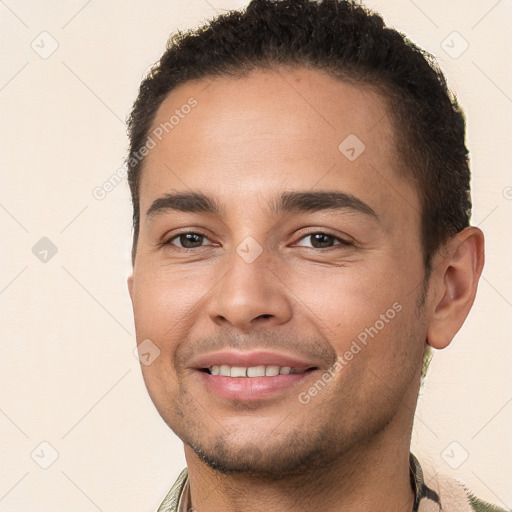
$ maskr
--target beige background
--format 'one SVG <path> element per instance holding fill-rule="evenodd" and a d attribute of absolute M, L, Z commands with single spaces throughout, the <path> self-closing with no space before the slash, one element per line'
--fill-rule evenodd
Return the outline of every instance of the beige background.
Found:
<path fill-rule="evenodd" d="M 134 328 L 125 280 L 130 270 L 131 207 L 125 179 L 100 201 L 92 193 L 119 170 L 127 147 L 124 120 L 135 98 L 142 73 L 160 56 L 170 31 L 195 26 L 216 13 L 244 5 L 242 1 L 225 0 L 157 1 L 83 0 L 43 2 L 0 0 L 1 43 L 4 50 L 0 74 L 1 138 L 0 157 L 3 183 L 0 192 L 0 217 L 3 253 L 0 280 L 2 318 L 0 422 L 0 511 L 154 511 L 184 465 L 181 442 L 169 431 L 148 399 L 134 351 Z M 451 347 L 435 356 L 426 389 L 422 392 L 413 441 L 414 452 L 440 470 L 465 481 L 479 496 L 512 508 L 512 389 L 510 384 L 512 295 L 511 242 L 512 185 L 511 160 L 512 75 L 511 54 L 512 0 L 370 0 L 366 4 L 379 10 L 388 22 L 437 56 L 467 113 L 473 173 L 474 224 L 481 226 L 487 236 L 487 262 L 473 311 Z M 44 241 L 33 254 L 32 247 L 43 237 L 50 239 L 59 252 L 45 255 Z M 40 468 L 50 463 L 56 451 L 60 455 L 48 469 Z"/>

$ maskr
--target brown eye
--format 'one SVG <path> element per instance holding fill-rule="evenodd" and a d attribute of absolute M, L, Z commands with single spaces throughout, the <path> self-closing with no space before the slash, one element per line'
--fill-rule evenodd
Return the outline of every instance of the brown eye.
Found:
<path fill-rule="evenodd" d="M 334 238 L 329 235 L 320 233 L 316 234 L 310 235 L 312 246 L 316 248 L 320 248 L 331 247 L 334 241 Z"/>
<path fill-rule="evenodd" d="M 171 245 L 175 245 L 178 247 L 186 249 L 191 249 L 202 246 L 204 241 L 206 240 L 206 237 L 200 234 L 196 233 L 189 232 L 187 233 L 182 233 L 170 239 L 166 244 Z"/>
<path fill-rule="evenodd" d="M 306 247 L 311 247 L 317 249 L 329 248 L 338 245 L 350 245 L 350 243 L 346 241 L 332 235 L 325 233 L 320 232 L 316 233 L 311 233 L 302 237 L 300 242 L 295 245 Z M 303 243 L 306 239 L 310 241 L 310 245 Z"/>

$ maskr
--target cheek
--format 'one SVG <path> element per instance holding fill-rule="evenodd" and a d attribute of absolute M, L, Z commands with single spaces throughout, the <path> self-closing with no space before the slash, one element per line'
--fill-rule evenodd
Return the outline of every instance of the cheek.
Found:
<path fill-rule="evenodd" d="M 338 360 L 341 369 L 337 376 L 335 389 L 348 394 L 352 404 L 365 404 L 366 410 L 381 411 L 391 411 L 396 410 L 414 381 L 421 364 L 423 346 L 414 311 L 405 309 L 401 303 L 396 302 L 390 309 L 384 311 L 383 316 L 375 320 L 368 320 L 364 329 L 344 329 L 343 333 L 333 343 L 338 354 Z"/>
<path fill-rule="evenodd" d="M 330 338 L 334 337 L 342 341 L 353 337 L 366 328 L 373 326 L 384 315 L 389 311 L 388 317 L 393 317 L 396 312 L 393 308 L 394 303 L 401 303 L 403 294 L 398 275 L 390 268 L 376 267 L 360 264 L 337 268 L 313 267 L 297 272 L 287 281 L 288 288 L 293 290 L 298 298 L 297 307 L 304 310 L 309 317 L 317 320 L 319 328 L 327 334 Z"/>
<path fill-rule="evenodd" d="M 175 369 L 176 351 L 191 336 L 191 326 L 208 297 L 207 291 L 212 287 L 208 284 L 204 273 L 200 276 L 184 275 L 186 271 L 166 266 L 156 268 L 152 266 L 150 270 L 139 268 L 134 276 L 133 295 L 133 303 L 137 342 L 139 346 L 139 354 L 143 376 L 150 395 L 158 410 L 162 413 L 161 408 L 173 400 L 178 390 L 178 376 Z M 143 343 L 148 344 L 149 351 L 158 355 L 148 365 L 144 364 L 141 347 Z"/>
<path fill-rule="evenodd" d="M 149 271 L 142 270 L 134 277 L 133 301 L 134 313 L 137 332 L 137 338 L 154 336 L 156 340 L 171 339 L 177 336 L 182 325 L 186 323 L 187 318 L 199 307 L 208 289 L 208 280 L 205 273 L 198 275 L 187 273 L 179 268 L 162 267 L 153 268 Z"/>
<path fill-rule="evenodd" d="M 409 270 L 400 268 L 400 263 L 389 257 L 387 265 L 383 257 L 374 266 L 367 264 L 364 268 L 348 267 L 326 272 L 325 268 L 318 268 L 290 284 L 290 288 L 295 289 L 301 300 L 298 307 L 302 308 L 305 314 L 325 336 L 337 354 L 341 370 L 338 376 L 346 385 L 347 379 L 359 389 L 355 394 L 361 393 L 373 384 L 377 393 L 381 385 L 391 384 L 392 375 L 400 382 L 410 379 L 411 373 L 421 359 L 422 349 L 421 326 L 416 315 L 416 297 L 421 292 L 410 283 L 419 276 L 413 276 Z M 405 375 L 398 375 L 402 370 Z"/>

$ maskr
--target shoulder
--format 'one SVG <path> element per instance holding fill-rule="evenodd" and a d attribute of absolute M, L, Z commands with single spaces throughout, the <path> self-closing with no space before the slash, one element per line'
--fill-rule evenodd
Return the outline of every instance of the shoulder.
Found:
<path fill-rule="evenodd" d="M 472 508 L 474 512 L 510 512 L 510 510 L 508 511 L 507 510 L 483 501 L 479 499 L 469 492 L 468 495 L 468 499 Z"/>
<path fill-rule="evenodd" d="M 426 487 L 432 491 L 437 496 L 438 502 L 439 510 L 445 512 L 512 512 L 512 510 L 503 508 L 484 501 L 476 497 L 464 484 L 453 478 L 443 474 L 436 472 L 429 471 L 424 467 L 423 481 Z M 426 512 L 434 509 L 431 500 L 425 503 L 425 509 L 422 505 L 421 501 L 417 512 Z"/>
<path fill-rule="evenodd" d="M 157 512 L 177 512 L 181 496 L 184 488 L 187 481 L 188 471 L 186 467 L 180 474 L 170 490 L 159 507 Z"/>

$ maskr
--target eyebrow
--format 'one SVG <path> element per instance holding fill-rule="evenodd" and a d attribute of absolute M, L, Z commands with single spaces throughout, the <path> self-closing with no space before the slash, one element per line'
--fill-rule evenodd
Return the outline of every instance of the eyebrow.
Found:
<path fill-rule="evenodd" d="M 221 215 L 222 209 L 218 203 L 214 199 L 209 197 L 202 193 L 192 192 L 188 193 L 180 193 L 168 194 L 156 199 L 148 210 L 146 214 L 148 218 L 170 211 L 174 211 L 194 213 L 209 213 L 217 215 Z"/>
<path fill-rule="evenodd" d="M 367 215 L 378 219 L 376 212 L 368 205 L 354 195 L 337 191 L 327 191 L 301 192 L 296 191 L 284 193 L 270 202 L 270 211 L 275 214 L 288 213 L 313 212 L 325 210 L 346 210 Z M 146 214 L 148 218 L 171 211 L 176 211 L 190 213 L 206 213 L 221 216 L 223 212 L 221 205 L 213 198 L 199 192 L 180 192 L 172 194 L 166 194 L 153 202 Z"/>

